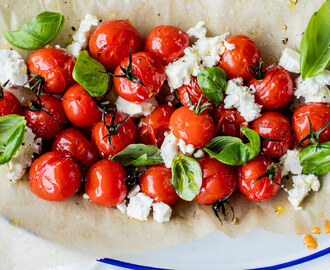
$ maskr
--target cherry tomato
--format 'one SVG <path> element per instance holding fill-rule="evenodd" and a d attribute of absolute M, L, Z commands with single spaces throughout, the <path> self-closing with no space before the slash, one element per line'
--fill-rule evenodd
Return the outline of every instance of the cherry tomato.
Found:
<path fill-rule="evenodd" d="M 214 124 L 212 119 L 210 115 L 205 111 L 204 111 L 198 115 L 193 112 L 188 106 L 182 106 L 174 111 L 170 119 L 169 126 L 174 135 L 178 140 L 181 139 L 187 144 L 191 144 L 195 147 L 203 148 L 213 137 L 214 133 Z"/>
<path fill-rule="evenodd" d="M 64 95 L 62 99 L 62 105 L 65 113 L 69 121 L 74 125 L 80 127 L 88 127 L 93 125 L 93 124 L 101 119 L 102 114 L 94 100 L 87 94 L 82 86 L 77 83 L 68 88 Z"/>
<path fill-rule="evenodd" d="M 199 163 L 202 170 L 202 185 L 200 190 L 194 200 L 201 204 L 211 204 L 216 201 L 225 198 L 230 195 L 235 191 L 237 186 L 238 178 L 235 168 L 236 167 L 230 166 L 220 162 L 216 159 L 208 157 L 205 157 L 201 159 L 200 158 Z"/>
<path fill-rule="evenodd" d="M 64 49 L 57 48 L 49 46 L 36 50 L 28 59 L 27 66 L 28 70 L 34 74 L 42 76 L 45 80 L 44 89 L 46 92 L 55 93 L 60 93 L 64 91 L 66 87 L 74 83 L 72 76 L 72 72 L 75 64 L 75 60 L 74 57 L 68 55 Z"/>
<path fill-rule="evenodd" d="M 303 105 L 296 109 L 292 117 L 292 126 L 295 136 L 296 142 L 299 142 L 309 134 L 310 129 L 310 125 L 308 119 L 311 121 L 313 130 L 317 131 L 325 126 L 326 122 L 330 119 L 330 105 L 325 103 L 308 103 Z M 330 141 L 330 124 L 325 130 L 320 133 L 319 138 L 319 142 L 321 143 L 325 142 Z M 305 140 L 303 143 L 307 145 L 309 142 L 309 140 Z"/>
<path fill-rule="evenodd" d="M 280 66 L 276 65 L 267 71 L 264 77 L 259 80 L 253 77 L 248 82 L 248 86 L 252 85 L 256 88 L 255 96 L 256 102 L 261 105 L 262 105 L 264 110 L 274 110 L 282 107 L 286 105 L 290 102 L 293 95 L 293 82 L 289 72 Z M 264 72 L 267 67 L 264 67 L 263 70 Z"/>
<path fill-rule="evenodd" d="M 104 159 L 99 161 L 92 165 L 87 175 L 85 186 L 85 190 L 91 201 L 99 205 L 110 207 L 112 207 L 122 203 L 126 197 L 127 191 L 125 182 L 126 172 L 125 170 L 119 162 L 107 160 Z"/>
<path fill-rule="evenodd" d="M 3 90 L 3 96 L 0 100 L 0 116 L 3 116 L 12 114 L 21 115 L 23 114 L 19 100 L 10 92 L 5 90 Z"/>
<path fill-rule="evenodd" d="M 156 107 L 151 113 L 151 114 L 144 118 L 141 118 L 140 123 L 138 126 L 138 131 L 139 139 L 142 143 L 152 145 L 156 145 L 161 146 L 164 140 L 164 132 L 169 130 L 169 124 L 170 118 L 175 109 L 174 107 L 166 104 L 164 104 Z"/>
<path fill-rule="evenodd" d="M 52 116 L 51 116 L 43 110 L 41 109 L 37 111 L 32 111 L 27 109 L 23 112 L 27 122 L 27 126 L 29 126 L 37 137 L 41 137 L 42 139 L 49 140 L 54 139 L 58 133 L 63 127 L 66 122 L 65 114 L 62 107 L 60 100 L 52 95 L 47 94 L 42 96 L 41 94 L 40 99 L 42 103 L 42 107 L 48 111 Z M 31 106 L 31 100 L 27 105 Z M 34 101 L 37 99 L 33 99 Z"/>
<path fill-rule="evenodd" d="M 154 199 L 155 202 L 162 202 L 166 204 L 171 205 L 175 203 L 179 197 L 176 192 L 171 182 L 172 176 L 171 169 L 162 164 L 162 165 L 151 166 L 139 179 L 141 190 L 144 193 L 148 196 Z"/>
<path fill-rule="evenodd" d="M 144 43 L 144 50 L 148 52 L 152 53 L 158 57 L 162 62 L 164 66 L 165 66 L 172 62 L 184 54 L 184 49 L 189 46 L 189 35 L 178 27 L 167 25 L 161 25 L 151 30 L 151 31 L 147 36 Z"/>
<path fill-rule="evenodd" d="M 266 172 L 268 166 L 274 163 L 269 157 L 258 156 L 258 157 L 239 167 L 238 171 L 239 177 L 238 187 L 242 194 L 248 199 L 252 201 L 261 202 L 272 199 L 275 195 L 279 192 L 280 188 L 279 184 L 281 184 L 281 172 L 280 168 L 277 168 L 277 173 L 273 180 L 274 181 L 273 185 L 268 177 L 264 177 L 254 183 L 253 182 Z"/>
<path fill-rule="evenodd" d="M 266 140 L 262 141 L 262 148 L 264 156 L 275 157 L 279 157 L 285 154 L 291 146 L 293 142 L 292 127 L 291 129 L 290 121 L 282 114 L 277 112 L 269 111 L 270 112 L 265 112 L 258 118 L 254 120 L 251 124 L 251 128 L 259 134 L 264 139 L 268 139 L 281 140 L 279 141 L 268 141 Z"/>
<path fill-rule="evenodd" d="M 226 41 L 231 44 L 232 44 L 236 47 L 231 50 L 226 49 L 222 55 L 219 63 L 219 67 L 223 69 L 227 74 L 229 79 L 240 77 L 245 81 L 249 79 L 251 75 L 248 71 L 248 65 L 253 65 L 251 66 L 257 67 L 257 63 L 260 61 L 261 55 L 260 51 L 256 45 L 249 37 L 242 35 L 237 35 L 227 38 Z"/>
<path fill-rule="evenodd" d="M 52 145 L 52 151 L 61 151 L 67 153 L 71 157 L 77 162 L 88 168 L 97 161 L 98 155 L 96 147 L 81 133 L 78 130 L 71 128 L 65 130 L 58 134 Z"/>
<path fill-rule="evenodd" d="M 113 78 L 114 86 L 119 96 L 130 102 L 139 103 L 156 95 L 160 90 L 166 78 L 165 69 L 161 62 L 154 56 L 150 53 L 146 52 L 140 52 L 132 55 L 132 70 L 135 76 L 139 78 L 143 83 L 146 88 L 145 88 L 140 84 L 136 82 L 132 82 L 125 78 L 115 77 Z M 124 74 L 118 65 L 114 73 L 117 77 Z M 124 59 L 126 60 L 121 61 L 120 65 L 125 68 L 129 62 L 128 58 Z"/>
<path fill-rule="evenodd" d="M 104 22 L 98 26 L 91 36 L 89 42 L 89 51 L 91 56 L 95 59 L 103 64 L 107 70 L 113 72 L 118 65 L 120 61 L 129 56 L 130 50 L 132 54 L 140 51 L 142 47 L 142 43 L 141 38 L 139 34 L 136 29 L 132 26 L 129 20 L 109 20 L 111 21 Z"/>
<path fill-rule="evenodd" d="M 52 151 L 44 154 L 35 160 L 32 164 L 29 173 L 29 178 L 31 191 L 37 196 L 45 200 L 52 201 L 63 201 L 68 199 L 74 195 L 78 190 L 82 181 L 82 177 L 79 165 L 71 158 L 64 153 L 59 151 Z"/>
<path fill-rule="evenodd" d="M 184 106 L 189 106 L 189 98 L 189 96 L 191 100 L 193 104 L 197 104 L 200 98 L 203 93 L 199 86 L 197 79 L 197 77 L 193 77 L 195 76 L 191 77 L 190 83 L 187 85 L 183 85 L 178 89 L 178 93 L 180 101 Z M 208 101 L 207 97 L 205 96 L 202 100 L 202 104 Z"/>
<path fill-rule="evenodd" d="M 137 129 L 135 124 L 132 118 L 128 117 L 118 128 L 116 134 L 112 135 L 111 139 L 113 147 L 110 145 L 109 138 L 106 136 L 110 134 L 109 133 L 102 121 L 97 122 L 92 128 L 92 142 L 97 146 L 99 153 L 102 157 L 111 157 L 119 152 L 125 148 L 130 144 L 136 143 L 137 137 Z M 115 124 L 119 123 L 120 121 L 124 120 L 127 115 L 123 113 L 117 112 L 115 118 Z M 105 121 L 107 125 L 110 125 L 112 116 L 105 116 Z"/>

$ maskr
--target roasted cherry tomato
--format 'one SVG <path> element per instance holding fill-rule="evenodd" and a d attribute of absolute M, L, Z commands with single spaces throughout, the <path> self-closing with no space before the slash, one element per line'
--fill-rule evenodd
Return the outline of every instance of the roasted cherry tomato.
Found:
<path fill-rule="evenodd" d="M 264 156 L 275 157 L 279 157 L 285 154 L 291 146 L 293 142 L 292 127 L 291 129 L 290 121 L 282 114 L 277 112 L 269 111 L 270 112 L 265 112 L 258 118 L 254 120 L 251 124 L 251 128 L 259 134 L 262 138 L 262 148 Z M 276 141 L 270 141 L 272 140 L 278 140 Z"/>
<path fill-rule="evenodd" d="M 5 90 L 3 90 L 3 95 L 1 99 L 0 97 L 0 116 L 10 115 L 11 114 L 22 115 L 23 112 L 22 111 L 20 101 L 16 98 L 17 97 L 10 92 Z M 1 91 L 0 93 L 1 95 Z"/>
<path fill-rule="evenodd" d="M 81 133 L 78 130 L 71 128 L 65 130 L 58 134 L 52 145 L 52 151 L 61 151 L 66 153 L 70 156 L 77 162 L 88 168 L 97 161 L 98 155 L 96 147 Z"/>
<path fill-rule="evenodd" d="M 219 63 L 219 67 L 226 71 L 229 79 L 241 77 L 245 81 L 249 79 L 251 75 L 248 71 L 248 65 L 253 65 L 251 66 L 257 67 L 257 63 L 260 61 L 261 55 L 260 51 L 256 45 L 249 37 L 242 35 L 238 35 L 230 37 L 225 40 L 229 43 L 234 45 L 236 47 L 233 49 L 226 49 L 222 55 Z"/>
<path fill-rule="evenodd" d="M 280 66 L 276 65 L 267 70 L 264 75 L 260 75 L 260 79 L 252 78 L 248 81 L 248 86 L 253 85 L 256 90 L 255 94 L 255 99 L 258 104 L 262 105 L 264 110 L 274 110 L 282 107 L 286 105 L 290 102 L 293 95 L 293 82 L 289 72 Z M 265 71 L 267 67 L 263 67 L 263 71 Z"/>
<path fill-rule="evenodd" d="M 217 200 L 224 199 L 232 194 L 235 190 L 237 186 L 238 178 L 235 167 L 224 164 L 220 162 L 216 159 L 208 157 L 205 157 L 201 159 L 200 158 L 199 163 L 202 170 L 202 185 L 200 190 L 194 200 L 201 204 L 211 204 Z"/>
<path fill-rule="evenodd" d="M 271 183 L 271 179 L 268 177 L 264 177 L 259 180 L 255 182 L 259 177 L 266 173 L 268 166 L 274 163 L 269 157 L 260 156 L 239 167 L 239 180 L 238 185 L 239 189 L 244 196 L 248 199 L 252 201 L 262 202 L 268 200 L 272 199 L 280 190 L 281 178 L 281 172 L 280 168 L 276 168 L 276 174 L 273 179 L 273 183 Z"/>
<path fill-rule="evenodd" d="M 178 140 L 181 139 L 187 144 L 191 144 L 195 147 L 203 148 L 213 137 L 214 135 L 214 124 L 212 119 L 210 115 L 205 111 L 199 114 L 195 114 L 190 107 L 186 106 L 182 106 L 174 111 L 170 119 L 169 126 L 174 135 Z"/>
<path fill-rule="evenodd" d="M 317 131 L 324 127 L 327 122 L 330 118 L 330 105 L 325 103 L 308 103 L 303 105 L 296 109 L 292 117 L 292 126 L 295 136 L 296 141 L 297 143 L 304 139 L 310 132 L 310 128 L 309 119 L 311 122 L 313 131 Z M 330 141 L 330 124 L 328 127 L 320 133 L 319 138 L 319 143 Z M 301 146 L 307 145 L 309 143 L 309 139 L 306 139 Z"/>
<path fill-rule="evenodd" d="M 72 72 L 75 64 L 75 60 L 74 57 L 68 55 L 64 49 L 57 48 L 49 46 L 36 50 L 28 59 L 27 66 L 28 70 L 34 74 L 42 76 L 44 79 L 44 91 L 52 93 L 60 93 L 64 91 L 66 87 L 74 83 L 72 76 Z"/>
<path fill-rule="evenodd" d="M 82 86 L 77 83 L 68 88 L 64 95 L 62 99 L 62 105 L 65 113 L 69 121 L 74 125 L 80 127 L 85 127 L 92 126 L 93 124 L 101 119 L 102 114 L 94 100 L 87 94 Z"/>
<path fill-rule="evenodd" d="M 120 61 L 129 56 L 130 50 L 132 54 L 140 51 L 142 47 L 142 43 L 141 38 L 139 34 L 136 29 L 132 26 L 129 20 L 110 20 L 99 25 L 93 33 L 90 38 L 89 43 L 89 51 L 92 57 L 103 64 L 107 70 L 113 72 L 118 65 Z"/>
<path fill-rule="evenodd" d="M 189 35 L 178 27 L 167 25 L 161 25 L 151 30 L 151 31 L 147 36 L 144 43 L 144 50 L 148 52 L 152 53 L 158 57 L 162 62 L 164 66 L 165 66 L 172 62 L 184 54 L 184 49 L 189 46 Z"/>
<path fill-rule="evenodd" d="M 151 166 L 139 179 L 140 186 L 143 193 L 152 198 L 156 202 L 162 202 L 166 204 L 171 205 L 175 203 L 179 197 L 176 192 L 171 182 L 172 176 L 171 169 L 162 164 L 162 165 Z"/>
<path fill-rule="evenodd" d="M 156 145 L 161 146 L 164 140 L 164 132 L 169 130 L 169 124 L 170 118 L 175 109 L 174 107 L 166 104 L 164 104 L 156 107 L 151 113 L 151 114 L 146 117 L 141 119 L 138 127 L 138 131 L 139 139 L 142 143 L 152 145 Z"/>
<path fill-rule="evenodd" d="M 136 142 L 137 138 L 137 129 L 135 124 L 132 118 L 128 117 L 123 123 L 119 125 L 119 122 L 123 121 L 127 116 L 127 115 L 123 113 L 117 112 L 115 118 L 113 129 L 110 127 L 112 116 L 105 116 L 105 122 L 109 129 L 106 128 L 102 121 L 97 122 L 92 128 L 92 142 L 97 146 L 99 153 L 102 157 L 111 157 L 116 154 L 122 150 L 127 146 Z M 109 138 L 109 130 L 110 128 L 112 133 L 111 138 L 112 146 L 110 145 Z"/>
<path fill-rule="evenodd" d="M 37 137 L 41 137 L 42 139 L 49 140 L 54 139 L 58 133 L 63 127 L 66 122 L 65 114 L 62 107 L 61 101 L 57 98 L 51 95 L 47 94 L 45 95 L 41 95 L 40 98 L 42 107 L 35 111 L 28 109 L 24 110 L 24 115 L 27 121 L 27 126 L 29 126 Z M 38 102 L 34 99 L 28 103 L 28 106 L 33 106 L 32 102 Z M 43 110 L 48 110 L 48 114 L 46 111 Z"/>
<path fill-rule="evenodd" d="M 110 207 L 112 207 L 122 203 L 126 197 L 127 191 L 125 182 L 126 172 L 122 165 L 118 162 L 103 159 L 99 161 L 92 165 L 87 175 L 85 186 L 85 190 L 91 201 L 99 205 Z"/>
<path fill-rule="evenodd" d="M 197 77 L 193 77 L 195 76 L 191 77 L 190 83 L 187 85 L 183 85 L 178 89 L 178 93 L 180 101 L 184 106 L 189 106 L 189 96 L 193 104 L 197 104 L 200 98 L 203 93 L 199 86 L 197 79 Z M 202 104 L 208 101 L 207 97 L 205 95 L 204 98 L 202 100 Z"/>
<path fill-rule="evenodd" d="M 78 190 L 82 181 L 82 177 L 79 165 L 71 158 L 64 153 L 59 151 L 52 151 L 44 154 L 35 160 L 32 164 L 29 173 L 30 188 L 33 193 L 44 200 L 53 201 L 63 201 L 68 199 L 74 195 Z"/>

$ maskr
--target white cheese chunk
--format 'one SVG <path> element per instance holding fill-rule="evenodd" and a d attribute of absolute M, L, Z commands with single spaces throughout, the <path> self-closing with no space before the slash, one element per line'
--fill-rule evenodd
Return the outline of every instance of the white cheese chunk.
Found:
<path fill-rule="evenodd" d="M 296 73 L 300 73 L 300 54 L 294 50 L 289 48 L 287 48 L 282 51 L 282 54 L 279 61 L 279 65 L 283 67 L 285 69 L 290 72 Z"/>
<path fill-rule="evenodd" d="M 297 175 L 302 174 L 303 167 L 300 165 L 299 152 L 298 150 L 287 150 L 286 154 L 285 154 L 280 158 L 282 163 L 281 172 L 282 177 L 286 175 L 290 172 Z"/>
<path fill-rule="evenodd" d="M 178 145 L 181 152 L 185 155 L 192 155 L 194 153 L 195 149 L 193 145 L 191 144 L 186 145 L 186 143 L 181 139 L 180 138 L 177 144 Z"/>
<path fill-rule="evenodd" d="M 127 215 L 131 218 L 137 219 L 142 221 L 147 220 L 150 212 L 153 201 L 154 200 L 140 192 L 133 197 L 131 197 L 129 203 L 127 207 Z"/>
<path fill-rule="evenodd" d="M 202 149 L 198 149 L 194 154 L 195 155 L 193 155 L 195 159 L 196 157 L 196 159 L 204 157 L 205 155 L 204 151 Z"/>
<path fill-rule="evenodd" d="M 89 195 L 86 193 L 83 194 L 83 199 L 90 200 Z"/>
<path fill-rule="evenodd" d="M 261 110 L 262 106 L 256 103 L 255 99 L 253 94 L 255 91 L 254 87 L 249 87 L 243 86 L 243 82 L 242 78 L 236 78 L 228 81 L 228 85 L 226 91 L 226 96 L 224 100 L 225 109 L 236 108 L 240 113 L 246 120 L 246 121 L 250 122 L 259 117 Z"/>
<path fill-rule="evenodd" d="M 153 217 L 156 222 L 160 223 L 169 222 L 172 212 L 172 210 L 170 206 L 162 202 L 158 202 L 160 203 L 155 203 L 152 205 L 153 209 Z"/>
<path fill-rule="evenodd" d="M 204 28 L 205 22 L 203 21 L 199 21 L 196 25 L 196 26 L 189 29 L 188 29 L 187 33 L 190 37 L 194 37 L 200 39 L 206 37 L 206 33 L 207 31 L 205 27 Z"/>
<path fill-rule="evenodd" d="M 77 58 L 80 52 L 81 51 L 87 48 L 88 42 L 90 36 L 90 32 L 93 26 L 97 26 L 99 24 L 99 20 L 98 17 L 88 14 L 87 14 L 83 20 L 81 22 L 79 27 L 77 31 L 73 36 L 73 40 L 71 44 L 70 44 L 66 47 L 66 51 L 70 54 Z"/>
<path fill-rule="evenodd" d="M 223 41 L 225 42 L 223 43 L 225 48 L 228 50 L 232 50 L 235 49 L 235 45 L 231 43 L 228 43 L 227 41 Z"/>
<path fill-rule="evenodd" d="M 158 103 L 155 97 L 152 98 L 144 101 L 140 103 L 134 103 L 127 101 L 119 96 L 116 101 L 115 104 L 117 108 L 117 111 L 125 113 L 130 115 L 130 117 L 135 118 L 140 118 L 140 117 L 149 115 L 153 110 L 157 107 Z"/>
<path fill-rule="evenodd" d="M 119 204 L 116 206 L 117 208 L 121 213 L 125 213 L 127 208 L 126 204 L 126 200 L 125 200 L 120 204 Z"/>
<path fill-rule="evenodd" d="M 139 185 L 135 185 L 130 191 L 127 196 L 128 199 L 129 197 L 129 199 L 137 195 L 137 193 L 141 192 L 140 191 L 140 187 Z"/>
<path fill-rule="evenodd" d="M 168 131 L 164 133 L 165 137 L 162 145 L 161 146 L 161 155 L 167 168 L 171 168 L 172 162 L 172 161 L 175 157 L 179 156 L 180 152 L 178 145 L 178 141 L 172 132 L 168 132 Z"/>
<path fill-rule="evenodd" d="M 16 85 L 18 86 L 22 86 L 26 84 L 28 80 L 27 71 L 27 67 L 24 61 L 24 60 L 17 51 L 9 49 L 0 49 L 0 83 L 3 84 L 7 81 L 9 80 L 8 86 Z"/>

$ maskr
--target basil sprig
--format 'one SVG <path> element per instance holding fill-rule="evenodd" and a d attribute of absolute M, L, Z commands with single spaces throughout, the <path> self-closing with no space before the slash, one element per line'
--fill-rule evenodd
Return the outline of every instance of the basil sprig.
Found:
<path fill-rule="evenodd" d="M 24 131 L 26 123 L 25 116 L 13 115 L 0 116 L 0 165 L 4 164 L 10 161 L 22 143 L 24 136 Z"/>
<path fill-rule="evenodd" d="M 260 138 L 258 134 L 254 131 L 244 126 L 241 129 L 242 133 L 249 139 L 249 143 L 244 144 L 242 140 L 236 137 L 226 136 L 219 136 L 214 138 L 206 145 L 204 149 L 210 156 L 210 157 L 215 158 L 221 162 L 230 165 L 242 165 L 249 161 L 253 159 L 259 154 L 260 150 Z"/>
<path fill-rule="evenodd" d="M 173 159 L 172 164 L 172 183 L 177 193 L 182 199 L 187 201 L 191 201 L 195 198 L 199 191 L 201 187 L 202 183 L 202 171 L 198 162 L 198 161 L 191 157 L 188 157 L 181 154 L 181 155 Z"/>
<path fill-rule="evenodd" d="M 330 1 L 328 0 L 321 6 L 321 8 L 313 14 L 310 20 L 302 38 L 300 46 L 300 65 L 301 75 L 303 80 L 307 77 L 312 77 L 322 73 L 325 68 L 329 66 L 330 62 Z"/>
<path fill-rule="evenodd" d="M 16 47 L 27 50 L 33 50 L 38 49 L 50 43 L 56 38 L 63 28 L 64 23 L 65 19 L 63 15 L 59 13 L 46 11 L 39 14 L 30 21 L 22 26 L 19 30 L 11 31 L 7 30 L 3 32 L 4 36 L 8 42 Z"/>
<path fill-rule="evenodd" d="M 129 166 L 146 166 L 159 164 L 164 163 L 164 162 L 157 147 L 153 145 L 137 144 L 133 144 L 129 145 L 123 150 L 112 157 L 112 160 L 117 161 L 123 165 L 124 167 Z"/>
<path fill-rule="evenodd" d="M 321 175 L 326 173 L 330 171 L 330 141 L 324 143 L 311 145 L 303 149 L 299 152 L 299 155 L 300 163 L 303 168 L 303 173 L 306 174 L 310 174 Z"/>
<path fill-rule="evenodd" d="M 202 91 L 206 96 L 209 100 L 214 102 L 215 106 L 219 106 L 222 101 L 224 97 L 223 91 L 224 92 L 227 86 L 227 76 L 226 72 L 222 69 L 218 67 L 210 67 L 212 68 L 207 68 L 201 71 L 197 76 L 197 80 L 200 87 Z"/>

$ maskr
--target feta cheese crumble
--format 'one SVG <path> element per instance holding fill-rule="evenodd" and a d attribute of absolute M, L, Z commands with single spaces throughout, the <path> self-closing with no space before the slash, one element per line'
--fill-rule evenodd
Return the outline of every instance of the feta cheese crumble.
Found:
<path fill-rule="evenodd" d="M 116 206 L 118 210 L 122 213 L 125 213 L 127 208 L 126 204 L 126 200 L 125 200 L 120 204 L 119 204 Z"/>
<path fill-rule="evenodd" d="M 144 101 L 140 103 L 135 103 L 129 102 L 119 96 L 116 101 L 115 104 L 117 108 L 117 111 L 125 113 L 130 115 L 130 117 L 135 118 L 139 118 L 143 116 L 147 116 L 157 107 L 158 103 L 155 97 L 152 98 Z"/>
<path fill-rule="evenodd" d="M 143 221 L 147 220 L 150 212 L 153 201 L 153 199 L 144 194 L 140 192 L 135 195 L 136 196 L 131 197 L 129 203 L 127 207 L 127 215 L 132 218 Z"/>
<path fill-rule="evenodd" d="M 191 28 L 187 30 L 187 35 L 188 33 L 189 37 L 194 37 L 199 39 L 204 38 L 206 37 L 206 33 L 207 31 L 205 27 L 204 28 L 205 22 L 203 21 L 199 21 L 196 25 L 196 26 Z"/>
<path fill-rule="evenodd" d="M 181 152 L 185 155 L 192 155 L 194 153 L 195 149 L 192 144 L 185 145 L 187 144 L 181 139 L 180 138 L 177 144 Z"/>
<path fill-rule="evenodd" d="M 290 172 L 297 175 L 302 174 L 303 167 L 300 165 L 299 152 L 298 150 L 287 150 L 286 154 L 283 155 L 280 159 L 282 163 L 281 172 L 282 177 L 288 175 L 289 171 Z"/>
<path fill-rule="evenodd" d="M 170 206 L 162 202 L 158 202 L 160 203 L 155 203 L 152 205 L 153 211 L 153 217 L 156 222 L 161 223 L 168 222 L 170 219 L 172 212 L 172 210 Z"/>
<path fill-rule="evenodd" d="M 236 108 L 238 112 L 240 112 L 241 116 L 245 118 L 246 121 L 250 122 L 259 117 L 261 112 L 262 106 L 256 103 L 253 93 L 255 92 L 255 88 L 253 86 L 249 88 L 245 86 L 243 86 L 243 82 L 242 78 L 234 78 L 236 79 L 229 80 L 226 91 L 226 96 L 224 100 L 225 109 Z"/>
<path fill-rule="evenodd" d="M 282 54 L 279 61 L 279 65 L 281 66 L 288 71 L 294 73 L 300 73 L 300 54 L 296 51 L 292 49 L 288 48 L 287 48 L 282 51 Z"/>

